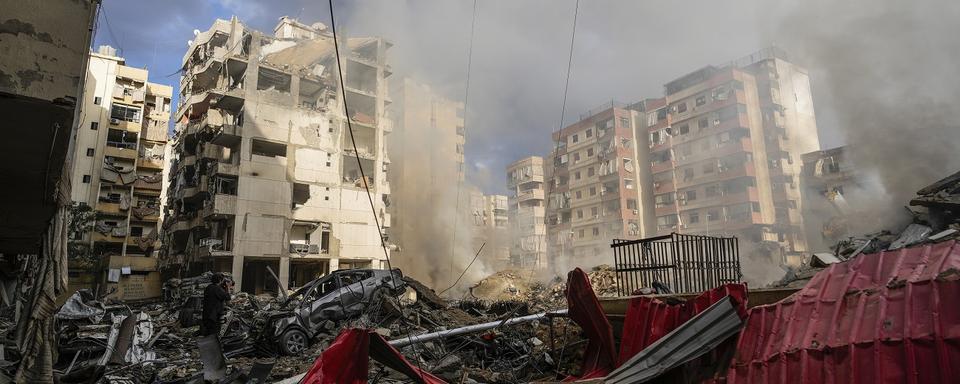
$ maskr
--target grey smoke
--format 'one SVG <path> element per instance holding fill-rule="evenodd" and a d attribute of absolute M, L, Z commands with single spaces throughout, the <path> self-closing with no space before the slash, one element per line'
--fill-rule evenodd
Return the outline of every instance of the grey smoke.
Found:
<path fill-rule="evenodd" d="M 807 65 L 813 77 L 819 107 L 827 106 L 836 128 L 850 147 L 850 153 L 856 167 L 865 174 L 869 183 L 875 182 L 880 187 L 858 191 L 867 203 L 863 210 L 879 214 L 878 225 L 895 230 L 896 220 L 902 220 L 906 211 L 901 208 L 918 189 L 960 169 L 960 157 L 956 155 L 960 140 L 960 75 L 956 72 L 960 58 L 960 23 L 960 3 L 949 1 L 927 1 L 917 2 L 856 0 L 839 2 L 815 1 L 784 8 L 784 16 L 777 29 L 780 40 L 794 56 Z"/>

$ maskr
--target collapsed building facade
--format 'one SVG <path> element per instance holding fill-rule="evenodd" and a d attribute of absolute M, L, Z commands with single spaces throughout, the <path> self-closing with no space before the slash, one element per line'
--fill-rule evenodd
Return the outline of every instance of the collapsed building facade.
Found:
<path fill-rule="evenodd" d="M 708 66 L 667 83 L 661 107 L 648 111 L 646 116 L 649 138 L 649 162 L 652 175 L 657 234 L 675 233 L 735 235 L 744 240 L 769 245 L 772 261 L 784 264 L 797 264 L 807 247 L 801 212 L 803 203 L 800 181 L 803 154 L 820 148 L 807 70 L 788 60 L 784 51 L 771 47 L 722 66 Z"/>
<path fill-rule="evenodd" d="M 807 153 L 802 155 L 803 166 L 801 182 L 804 192 L 803 201 L 804 222 L 811 249 L 819 249 L 834 245 L 838 241 L 849 235 L 849 225 L 845 217 L 858 213 L 851 209 L 847 195 L 851 193 L 855 195 L 864 182 L 860 174 L 847 156 L 845 147 L 835 148 Z"/>
<path fill-rule="evenodd" d="M 391 44 L 379 38 L 353 38 L 341 40 L 342 63 L 337 63 L 332 33 L 322 24 L 307 25 L 283 16 L 271 36 L 248 27 L 237 20 L 216 20 L 209 30 L 196 35 L 184 57 L 170 174 L 166 217 L 164 221 L 164 263 L 189 276 L 207 270 L 231 272 L 241 291 L 258 293 L 280 289 L 270 275 L 273 270 L 284 289 L 299 286 L 326 272 L 346 268 L 386 268 L 386 257 L 376 220 L 386 228 L 391 226 L 385 208 L 390 193 L 383 135 L 391 130 L 384 113 L 388 100 L 386 78 L 391 74 L 385 55 Z M 337 70 L 342 70 L 346 99 L 341 96 Z M 353 132 L 348 131 L 345 103 Z M 367 187 L 376 208 L 371 210 Z M 350 136 L 356 140 L 356 153 Z"/>
<path fill-rule="evenodd" d="M 110 46 L 103 46 L 90 56 L 83 96 L 80 106 L 81 115 L 76 136 L 77 155 L 73 164 L 72 201 L 78 205 L 75 209 L 76 233 L 71 233 L 73 259 L 70 266 L 70 290 L 90 288 L 119 299 L 136 300 L 159 297 L 161 293 L 161 281 L 156 254 L 159 243 L 160 194 L 163 188 L 163 171 L 166 163 L 165 152 L 169 119 L 171 114 L 172 87 L 148 82 L 148 70 L 125 66 L 125 62 Z"/>
<path fill-rule="evenodd" d="M 544 162 L 542 157 L 536 156 L 532 156 L 519 160 L 507 166 L 507 187 L 510 192 L 508 210 L 510 227 L 513 239 L 511 246 L 511 264 L 516 267 L 541 269 L 547 267 L 546 228 L 546 207 L 544 185 Z"/>
<path fill-rule="evenodd" d="M 5 140 L 0 140 L 0 171 L 8 185 L 0 194 L 0 221 L 5 224 L 0 228 L 0 332 L 5 340 L 2 367 L 14 372 L 14 382 L 52 382 L 52 365 L 56 347 L 53 341 L 55 300 L 67 290 L 67 235 L 70 218 L 70 173 L 75 144 L 72 139 L 78 114 L 77 106 L 84 84 L 87 59 L 100 1 L 90 0 L 25 2 L 0 0 L 0 107 L 6 118 L 4 125 Z M 9 381 L 5 374 L 0 374 L 0 381 Z"/>

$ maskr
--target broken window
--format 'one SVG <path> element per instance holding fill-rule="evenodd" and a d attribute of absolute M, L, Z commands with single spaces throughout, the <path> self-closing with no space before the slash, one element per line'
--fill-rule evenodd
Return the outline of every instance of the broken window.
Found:
<path fill-rule="evenodd" d="M 578 134 L 574 134 L 572 137 L 572 143 L 577 143 L 579 140 Z"/>
<path fill-rule="evenodd" d="M 694 224 L 699 223 L 699 213 L 697 212 L 693 212 L 688 215 L 688 223 L 690 224 Z"/>
<path fill-rule="evenodd" d="M 111 108 L 111 120 L 121 120 L 130 122 L 139 123 L 141 119 L 141 109 L 136 107 L 128 106 L 120 104 L 113 104 Z"/>
<path fill-rule="evenodd" d="M 220 194 L 233 195 L 235 196 L 237 193 L 238 185 L 238 181 L 236 178 L 228 177 L 221 177 L 223 176 L 217 178 L 217 184 L 216 193 Z"/>
<path fill-rule="evenodd" d="M 681 102 L 675 106 L 677 114 L 678 113 L 684 113 L 687 111 L 687 107 L 686 102 Z"/>
<path fill-rule="evenodd" d="M 689 124 L 684 124 L 677 127 L 677 135 L 684 135 L 689 133 Z"/>
<path fill-rule="evenodd" d="M 587 177 L 594 176 L 595 172 L 595 168 L 593 167 L 589 167 L 587 171 Z"/>
<path fill-rule="evenodd" d="M 589 190 L 590 196 L 595 196 L 597 192 L 597 190 L 595 186 L 591 186 Z"/>
<path fill-rule="evenodd" d="M 674 204 L 675 200 L 675 192 L 670 192 L 665 194 L 655 195 L 655 207 L 660 208 Z"/>
<path fill-rule="evenodd" d="M 709 123 L 707 118 L 702 118 L 698 120 L 698 127 L 701 131 L 709 127 Z"/>
<path fill-rule="evenodd" d="M 251 154 L 268 157 L 286 157 L 286 145 L 281 143 L 276 143 L 255 138 L 251 140 Z"/>
<path fill-rule="evenodd" d="M 661 108 L 656 111 L 656 117 L 657 121 L 661 121 L 667 118 L 667 107 Z"/>
<path fill-rule="evenodd" d="M 94 104 L 96 105 L 100 105 L 101 103 L 102 98 L 98 96 L 94 97 Z"/>
<path fill-rule="evenodd" d="M 687 201 L 692 201 L 697 199 L 697 197 L 696 190 L 688 190 L 684 192 L 684 195 Z"/>
<path fill-rule="evenodd" d="M 95 152 L 94 148 L 87 148 L 86 152 L 86 156 L 90 157 L 94 156 L 94 152 Z"/>
<path fill-rule="evenodd" d="M 594 154 L 594 149 L 592 148 L 588 148 L 587 151 L 587 157 L 592 157 Z"/>
<path fill-rule="evenodd" d="M 599 236 L 599 228 L 597 227 L 593 227 L 592 230 L 593 236 Z"/>
<path fill-rule="evenodd" d="M 90 129 L 93 130 L 98 130 L 99 126 L 99 123 L 97 122 L 91 122 L 90 125 Z"/>
<path fill-rule="evenodd" d="M 633 170 L 632 159 L 628 158 L 624 158 L 622 159 L 623 165 L 623 169 L 627 171 L 628 172 L 633 172 Z"/>
<path fill-rule="evenodd" d="M 706 104 L 706 97 L 702 95 L 700 96 L 698 96 L 695 101 L 696 106 L 702 106 Z"/>
<path fill-rule="evenodd" d="M 627 199 L 626 204 L 627 209 L 633 210 L 637 210 L 638 209 L 637 200 L 633 199 Z"/>
<path fill-rule="evenodd" d="M 82 180 L 83 183 L 90 183 L 91 179 L 91 175 L 83 175 Z"/>
<path fill-rule="evenodd" d="M 669 215 L 657 217 L 657 224 L 659 230 L 665 230 L 676 229 L 679 220 L 676 214 Z"/>
<path fill-rule="evenodd" d="M 310 197 L 310 190 L 308 184 L 298 183 L 293 183 L 292 200 L 293 209 L 301 205 L 306 204 Z"/>
<path fill-rule="evenodd" d="M 684 181 L 689 181 L 693 179 L 694 177 L 694 172 L 693 168 L 686 168 L 683 170 L 684 174 Z"/>
<path fill-rule="evenodd" d="M 287 74 L 267 68 L 260 67 L 258 71 L 257 90 L 273 90 L 286 93 L 290 93 L 291 76 Z"/>
<path fill-rule="evenodd" d="M 588 138 L 589 138 L 593 136 L 593 132 L 592 129 L 587 129 L 585 132 L 585 137 Z"/>
<path fill-rule="evenodd" d="M 597 207 L 591 207 L 591 216 L 595 219 L 599 217 L 599 208 Z"/>
<path fill-rule="evenodd" d="M 619 117 L 619 121 L 620 127 L 629 129 L 631 127 L 630 120 L 629 118 L 625 117 Z"/>
<path fill-rule="evenodd" d="M 577 218 L 579 219 L 583 219 L 583 211 L 580 209 L 578 209 L 577 212 Z"/>
<path fill-rule="evenodd" d="M 575 196 L 576 194 L 576 199 L 581 199 L 582 197 L 582 191 L 578 191 L 580 190 L 576 191 Z"/>
<path fill-rule="evenodd" d="M 632 179 L 624 179 L 624 188 L 629 189 L 634 189 L 634 183 Z"/>
<path fill-rule="evenodd" d="M 581 179 L 581 175 L 580 171 L 576 171 L 575 174 L 575 180 L 579 180 Z"/>

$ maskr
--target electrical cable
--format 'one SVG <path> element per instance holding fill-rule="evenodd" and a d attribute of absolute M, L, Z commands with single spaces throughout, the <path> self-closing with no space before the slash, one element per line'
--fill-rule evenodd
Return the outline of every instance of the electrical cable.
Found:
<path fill-rule="evenodd" d="M 475 256 L 452 285 L 438 293 L 438 295 L 442 295 L 442 294 L 456 286 L 468 270 L 473 264 L 477 259 L 481 253 L 485 245 L 485 241 L 478 250 Z"/>
<path fill-rule="evenodd" d="M 100 10 L 102 14 L 107 27 L 108 32 L 112 39 L 114 43 L 118 45 L 118 49 L 122 56 L 123 50 L 123 43 L 118 39 L 116 37 L 115 33 L 113 32 L 111 24 L 109 22 L 109 18 L 105 10 L 105 6 L 101 5 Z"/>
<path fill-rule="evenodd" d="M 460 154 L 465 157 L 465 146 L 467 135 L 467 109 L 468 105 L 473 46 L 477 16 L 477 1 L 474 0 L 470 37 L 469 41 L 464 96 L 463 119 L 463 129 L 464 147 Z M 454 221 L 451 248 L 449 274 L 452 275 L 456 251 L 456 244 L 461 198 L 461 188 L 464 180 L 461 177 L 465 178 L 463 163 L 461 162 L 457 171 L 456 206 L 454 213 L 453 211 Z M 441 292 L 441 294 L 454 287 L 463 275 L 463 273 L 452 286 Z"/>
<path fill-rule="evenodd" d="M 340 88 L 341 96 L 343 99 L 343 106 L 354 154 L 361 176 L 378 232 L 386 263 L 392 277 L 393 275 L 393 270 L 386 244 L 383 237 L 383 232 L 379 221 L 367 178 L 363 169 L 353 130 L 346 98 L 346 93 L 341 58 L 338 41 L 333 0 L 328 0 L 329 11 L 335 56 L 337 64 L 337 72 Z M 418 369 L 419 377 L 422 383 L 426 381 L 422 373 L 423 369 L 420 365 L 420 359 L 415 359 Z M 395 276 L 391 280 L 394 291 L 397 289 L 397 280 Z M 402 300 L 397 300 L 402 313 L 403 305 Z M 416 352 L 417 344 L 411 344 Z M 401 319 L 406 320 L 405 316 L 401 316 Z"/>

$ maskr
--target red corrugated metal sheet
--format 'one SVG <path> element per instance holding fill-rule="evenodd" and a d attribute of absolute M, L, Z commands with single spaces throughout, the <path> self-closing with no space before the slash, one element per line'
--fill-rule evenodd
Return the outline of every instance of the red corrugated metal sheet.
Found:
<path fill-rule="evenodd" d="M 737 309 L 742 318 L 746 318 L 746 286 L 742 284 L 727 284 L 703 293 L 685 302 L 671 304 L 652 297 L 635 297 L 630 300 L 624 321 L 622 332 L 619 357 L 617 365 L 621 365 L 642 350 L 724 297 L 729 296 L 734 299 L 737 305 Z"/>
<path fill-rule="evenodd" d="M 960 245 L 951 241 L 938 244 L 860 256 L 848 262 L 835 264 L 820 272 L 800 291 L 776 304 L 752 308 L 746 325 L 739 338 L 737 354 L 728 373 L 728 382 L 737 383 L 960 383 L 960 249 Z"/>

